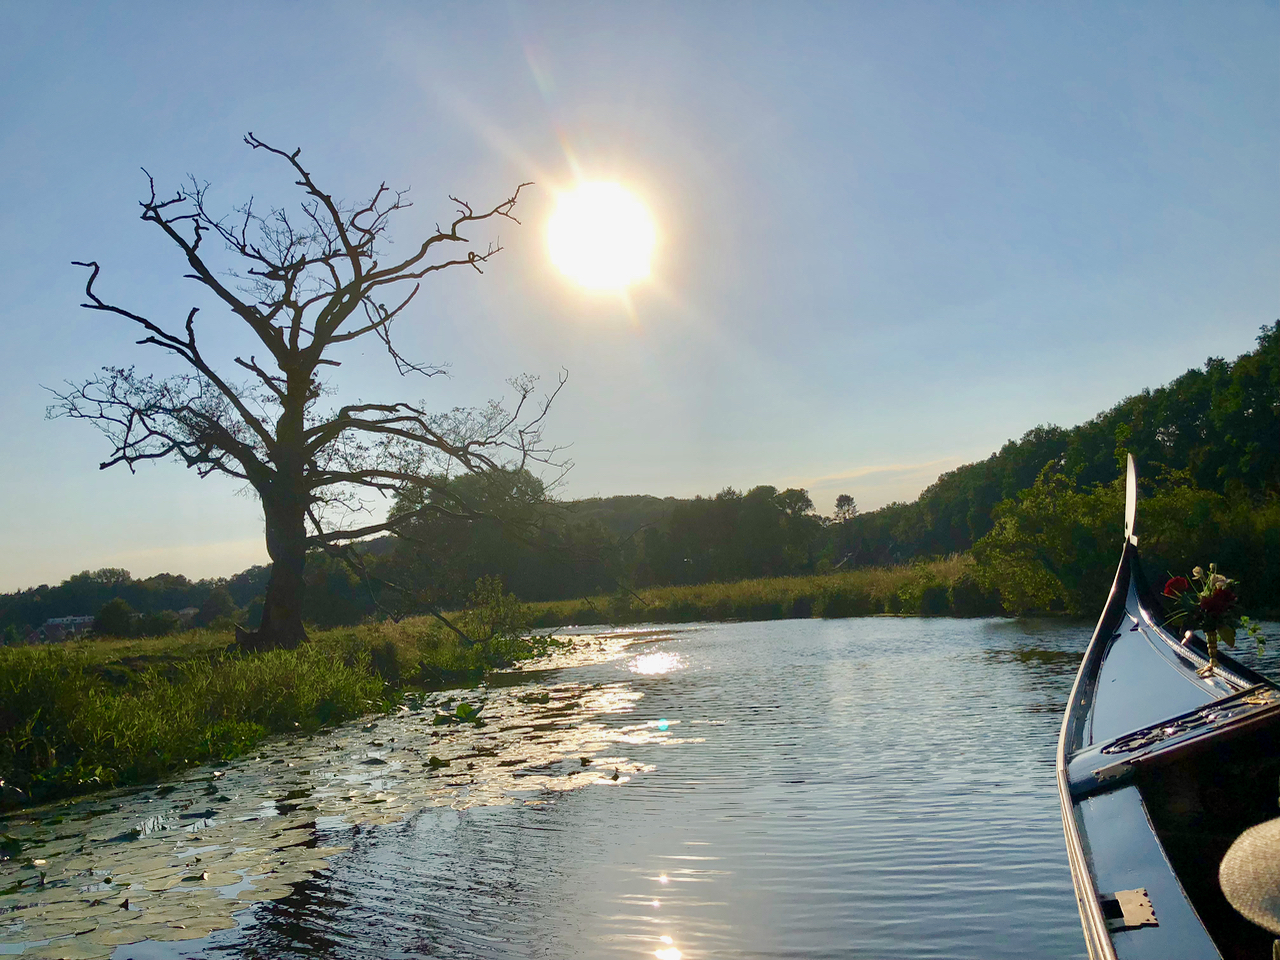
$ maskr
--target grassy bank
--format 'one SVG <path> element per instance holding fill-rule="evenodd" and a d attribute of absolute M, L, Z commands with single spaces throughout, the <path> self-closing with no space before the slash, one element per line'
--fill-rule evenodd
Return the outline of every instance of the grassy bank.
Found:
<path fill-rule="evenodd" d="M 1001 614 L 998 597 L 981 588 L 975 576 L 973 559 L 966 555 L 944 560 L 891 567 L 859 569 L 822 575 L 655 588 L 577 600 L 532 604 L 534 625 L 542 627 L 647 622 L 681 622 L 863 616 L 880 614 L 974 616 Z"/>
<path fill-rule="evenodd" d="M 105 787 L 150 782 L 189 765 L 231 758 L 252 750 L 264 737 L 280 732 L 310 732 L 387 706 L 404 685 L 438 686 L 475 680 L 486 670 L 537 652 L 530 642 L 503 640 L 468 648 L 435 620 L 421 619 L 314 632 L 310 641 L 296 650 L 243 655 L 231 649 L 231 635 L 201 630 L 164 638 L 87 640 L 55 645 L 0 647 L 0 806 L 13 806 Z"/>
<path fill-rule="evenodd" d="M 0 806 L 12 806 L 105 787 L 152 782 L 188 765 L 228 759 L 252 750 L 263 738 L 276 733 L 306 733 L 389 706 L 405 686 L 438 687 L 478 680 L 485 671 L 539 652 L 532 641 L 500 639 L 469 647 L 433 618 L 320 631 L 299 649 L 247 655 L 234 650 L 229 633 L 200 630 L 160 638 L 92 639 L 53 645 L 0 647 Z M 971 558 L 960 557 L 938 562 L 801 577 L 660 588 L 575 601 L 535 604 L 529 610 L 534 626 L 832 617 L 889 614 L 976 616 L 1000 612 L 998 601 L 978 587 Z M 528 622 L 499 591 L 458 618 L 470 635 L 489 636 L 499 623 Z"/>

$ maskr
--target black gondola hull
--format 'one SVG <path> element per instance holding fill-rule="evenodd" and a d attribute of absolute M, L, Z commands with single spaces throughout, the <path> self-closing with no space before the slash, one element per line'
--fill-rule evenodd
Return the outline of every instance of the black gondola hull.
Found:
<path fill-rule="evenodd" d="M 1232 841 L 1247 827 L 1276 816 L 1280 761 L 1280 687 L 1226 656 L 1208 678 L 1197 674 L 1209 662 L 1203 641 L 1180 642 L 1161 626 L 1158 603 L 1143 577 L 1134 536 L 1126 541 L 1112 591 L 1082 661 L 1063 722 L 1058 748 L 1057 774 L 1068 853 L 1089 954 L 1097 960 L 1270 957 L 1273 936 L 1240 916 L 1225 900 L 1217 884 L 1217 866 Z"/>

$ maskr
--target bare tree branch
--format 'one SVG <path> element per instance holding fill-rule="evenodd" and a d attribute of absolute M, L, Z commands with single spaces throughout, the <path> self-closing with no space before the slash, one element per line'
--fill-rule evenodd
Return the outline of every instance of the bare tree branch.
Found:
<path fill-rule="evenodd" d="M 548 408 L 566 381 L 562 373 L 554 391 L 535 404 L 531 377 L 512 380 L 516 402 L 509 408 L 495 402 L 477 410 L 430 411 L 426 404 L 355 402 L 325 413 L 318 402 L 333 390 L 320 375 L 321 368 L 337 367 L 334 348 L 366 336 L 378 338 L 398 373 L 436 377 L 446 367 L 407 359 L 394 344 L 391 327 L 420 293 L 425 276 L 457 267 L 480 269 L 503 248 L 496 242 L 473 249 L 468 229 L 492 220 L 512 220 L 523 183 L 504 200 L 480 211 L 454 196 L 455 216 L 401 258 L 384 264 L 379 258 L 393 215 L 411 206 L 405 193 L 380 184 L 364 203 L 348 207 L 320 188 L 297 151 L 287 152 L 248 134 L 245 143 L 286 163 L 303 195 L 298 214 L 276 208 L 260 211 L 252 199 L 222 218 L 208 208 L 209 185 L 191 178 L 171 196 L 161 198 L 150 173 L 140 219 L 158 228 L 180 251 L 192 278 L 264 347 L 231 358 L 250 378 L 241 383 L 224 376 L 198 345 L 196 306 L 173 327 L 103 299 L 94 289 L 102 269 L 97 261 L 76 261 L 88 270 L 85 308 L 127 320 L 143 329 L 139 344 L 161 348 L 189 369 L 163 380 L 108 366 L 95 378 L 57 390 L 48 415 L 89 420 L 111 440 L 112 451 L 101 467 L 175 458 L 204 477 L 216 471 L 248 482 L 262 502 L 272 569 L 262 631 L 276 643 L 295 644 L 301 636 L 301 567 L 309 545 L 332 549 L 353 539 L 403 527 L 414 519 L 410 512 L 379 519 L 363 494 L 392 498 L 407 487 L 432 484 L 423 476 L 454 471 L 481 473 L 523 468 L 532 462 L 556 464 L 557 450 L 544 444 L 542 430 Z M 466 505 L 450 504 L 444 488 L 424 510 L 468 517 Z M 233 267 L 225 269 L 205 239 L 218 238 Z"/>

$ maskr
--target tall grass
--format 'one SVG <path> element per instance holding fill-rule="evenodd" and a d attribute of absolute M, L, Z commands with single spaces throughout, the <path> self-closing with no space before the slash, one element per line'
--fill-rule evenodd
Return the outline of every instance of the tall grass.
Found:
<path fill-rule="evenodd" d="M 651 622 L 679 622 L 864 616 L 880 614 L 982 616 L 1001 613 L 998 596 L 983 589 L 975 578 L 973 560 L 965 554 L 938 561 L 882 568 L 866 568 L 820 575 L 644 589 L 634 594 L 622 590 L 614 595 L 532 605 L 535 626 Z"/>
<path fill-rule="evenodd" d="M 247 657 L 229 654 L 189 659 L 166 669 L 151 667 L 126 674 L 118 664 L 97 662 L 89 652 L 55 646 L 7 648 L 0 652 L 0 768 L 8 789 L 36 798 L 96 787 L 153 780 L 178 767 L 230 757 L 248 751 L 269 733 L 295 729 L 310 730 L 366 712 L 382 698 L 383 682 L 364 664 L 339 662 L 325 649 L 309 644 L 292 651 L 275 651 Z"/>
<path fill-rule="evenodd" d="M 231 635 L 205 631 L 141 640 L 85 640 L 67 644 L 0 648 L 0 807 L 110 786 L 150 782 L 189 765 L 230 758 L 253 749 L 268 734 L 310 731 L 387 706 L 404 685 L 442 686 L 478 679 L 484 671 L 539 652 L 537 643 L 504 637 L 468 647 L 436 620 L 421 619 L 316 632 L 298 649 L 245 654 L 233 651 Z"/>

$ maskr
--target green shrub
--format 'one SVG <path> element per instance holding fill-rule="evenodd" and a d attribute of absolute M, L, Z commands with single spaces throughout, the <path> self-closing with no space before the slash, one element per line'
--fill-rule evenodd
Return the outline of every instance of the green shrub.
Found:
<path fill-rule="evenodd" d="M 950 610 L 957 617 L 975 617 L 999 615 L 1002 611 L 999 593 L 985 588 L 977 576 L 966 570 L 952 583 L 949 589 Z"/>
<path fill-rule="evenodd" d="M 154 637 L 165 636 L 177 632 L 182 626 L 181 618 L 174 611 L 161 611 L 140 615 L 137 620 L 135 626 L 136 635 L 142 637 Z"/>
<path fill-rule="evenodd" d="M 117 597 L 107 602 L 99 611 L 94 620 L 93 629 L 95 633 L 103 636 L 120 637 L 128 637 L 133 635 L 135 614 L 131 606 L 122 598 Z"/>
<path fill-rule="evenodd" d="M 1036 610 L 1062 610 L 1085 615 L 1101 608 L 1107 597 L 1120 550 L 1124 505 L 1123 481 L 1081 488 L 1073 477 L 1045 468 L 1032 486 L 995 508 L 995 527 L 975 544 L 976 575 L 989 591 L 998 591 L 1005 608 L 1014 613 Z M 1137 517 L 1145 568 L 1154 580 L 1166 571 L 1184 571 L 1213 562 L 1242 581 L 1246 604 L 1261 614 L 1280 604 L 1280 500 L 1274 496 L 1257 502 L 1242 496 L 1230 497 L 1193 486 L 1182 473 L 1173 472 L 1161 479 L 1161 486 L 1142 498 Z"/>
<path fill-rule="evenodd" d="M 938 582 L 926 584 L 919 594 L 917 613 L 926 616 L 933 616 L 944 615 L 950 612 L 950 602 L 948 585 Z"/>

